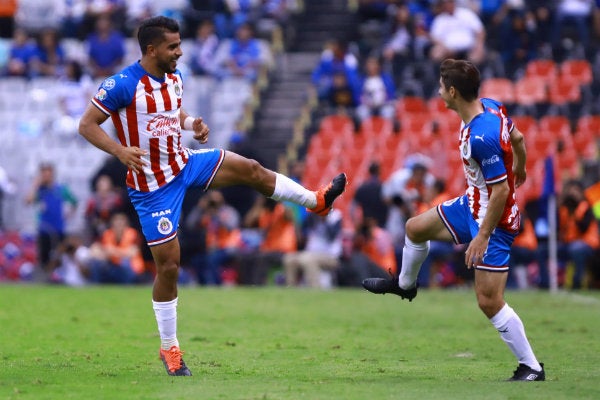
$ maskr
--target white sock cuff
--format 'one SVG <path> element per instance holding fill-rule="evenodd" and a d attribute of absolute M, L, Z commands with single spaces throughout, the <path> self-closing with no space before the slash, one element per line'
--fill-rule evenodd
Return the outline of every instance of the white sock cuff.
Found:
<path fill-rule="evenodd" d="M 314 208 L 316 205 L 316 198 L 315 193 L 305 188 L 300 184 L 285 175 L 279 173 L 275 173 L 276 178 L 274 191 L 270 198 L 271 198 L 277 201 L 290 201 L 308 208 Z"/>
<path fill-rule="evenodd" d="M 413 242 L 407 237 L 409 236 L 405 236 L 405 246 L 412 248 L 416 250 L 429 250 L 429 246 L 430 242 L 429 241 L 421 242 L 415 243 L 417 242 Z"/>
<path fill-rule="evenodd" d="M 271 197 L 272 199 L 276 200 L 280 200 L 282 195 L 283 187 L 284 186 L 282 180 L 283 176 L 275 171 L 275 174 L 276 178 L 274 191 Z"/>
<path fill-rule="evenodd" d="M 176 298 L 170 301 L 164 302 L 159 302 L 152 300 L 154 310 L 165 310 L 173 308 L 176 308 L 178 303 L 178 297 L 176 297 Z"/>
<path fill-rule="evenodd" d="M 491 323 L 493 324 L 495 328 L 499 329 L 505 326 L 509 320 L 511 318 L 515 315 L 514 310 L 506 303 L 499 312 L 490 319 Z"/>

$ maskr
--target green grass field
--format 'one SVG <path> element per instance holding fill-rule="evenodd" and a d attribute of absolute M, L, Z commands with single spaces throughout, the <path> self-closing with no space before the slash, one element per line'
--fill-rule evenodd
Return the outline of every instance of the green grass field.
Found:
<path fill-rule="evenodd" d="M 193 377 L 168 377 L 158 359 L 159 340 L 151 304 L 149 287 L 101 287 L 78 289 L 45 286 L 0 285 L 0 399 L 404 399 L 600 399 L 600 293 L 507 292 L 507 300 L 521 316 L 537 356 L 546 364 L 547 382 L 526 383 L 503 382 L 516 366 L 515 360 L 490 323 L 477 308 L 472 290 L 422 291 L 412 304 L 393 296 L 376 296 L 361 290 L 312 291 L 281 288 L 185 288 L 180 290 L 179 339 Z"/>

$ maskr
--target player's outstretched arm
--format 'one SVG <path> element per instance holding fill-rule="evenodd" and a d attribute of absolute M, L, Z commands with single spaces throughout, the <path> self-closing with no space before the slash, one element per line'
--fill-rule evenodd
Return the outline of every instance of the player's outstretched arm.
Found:
<path fill-rule="evenodd" d="M 527 173 L 526 172 L 526 150 L 524 138 L 523 134 L 515 127 L 514 127 L 510 134 L 511 146 L 512 144 L 514 158 L 513 163 L 513 171 L 515 178 L 515 183 L 516 187 L 520 187 L 526 180 Z"/>
<path fill-rule="evenodd" d="M 79 128 L 79 133 L 87 140 L 95 146 L 104 151 L 116 157 L 130 169 L 137 173 L 141 171 L 144 165 L 144 161 L 140 158 L 147 152 L 137 147 L 125 147 L 111 138 L 100 125 L 109 117 L 93 105 L 89 104 L 80 121 Z"/>

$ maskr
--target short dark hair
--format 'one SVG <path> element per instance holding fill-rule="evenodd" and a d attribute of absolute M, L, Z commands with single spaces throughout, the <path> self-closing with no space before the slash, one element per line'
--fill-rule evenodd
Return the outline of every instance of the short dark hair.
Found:
<path fill-rule="evenodd" d="M 155 45 L 161 42 L 164 38 L 165 31 L 172 33 L 177 33 L 180 31 L 178 22 L 174 19 L 163 16 L 155 16 L 157 17 L 152 17 L 145 20 L 141 23 L 138 29 L 137 36 L 142 54 L 146 54 L 148 44 L 149 45 Z"/>
<path fill-rule="evenodd" d="M 448 89 L 453 86 L 461 95 L 466 101 L 472 101 L 477 99 L 481 81 L 480 73 L 476 66 L 472 62 L 465 60 L 445 59 L 440 66 L 440 76 L 444 86 Z"/>

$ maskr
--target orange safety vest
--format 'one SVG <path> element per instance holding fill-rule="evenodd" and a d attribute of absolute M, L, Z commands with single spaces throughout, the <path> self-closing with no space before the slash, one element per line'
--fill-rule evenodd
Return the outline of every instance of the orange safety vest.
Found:
<path fill-rule="evenodd" d="M 278 203 L 272 212 L 264 211 L 260 214 L 258 223 L 259 227 L 265 231 L 265 236 L 260 248 L 261 251 L 278 251 L 286 253 L 297 251 L 297 241 L 296 228 L 293 220 L 286 218 L 285 214 L 286 210 L 284 204 Z"/>
<path fill-rule="evenodd" d="M 118 241 L 113 229 L 108 229 L 103 233 L 101 241 L 104 247 L 114 247 L 124 249 L 126 249 L 134 245 L 138 246 L 138 233 L 134 228 L 128 227 L 124 231 L 120 241 Z M 141 273 L 145 270 L 144 262 L 138 247 L 138 252 L 131 258 L 130 263 L 132 270 L 137 274 Z M 121 259 L 117 257 L 113 257 L 109 260 L 115 264 L 121 264 Z"/>
<path fill-rule="evenodd" d="M 580 239 L 593 248 L 597 248 L 600 244 L 600 234 L 599 234 L 597 221 L 593 219 L 586 232 L 580 232 L 576 224 L 577 221 L 582 219 L 585 214 L 590 208 L 589 204 L 585 201 L 580 203 L 573 214 L 570 214 L 567 208 L 562 205 L 559 210 L 560 232 L 560 239 L 567 244 Z"/>

